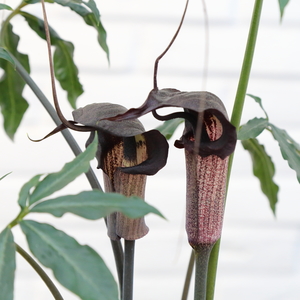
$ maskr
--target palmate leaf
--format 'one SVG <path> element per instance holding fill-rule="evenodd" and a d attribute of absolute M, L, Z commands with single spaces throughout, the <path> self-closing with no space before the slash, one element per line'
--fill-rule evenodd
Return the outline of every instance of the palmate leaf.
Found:
<path fill-rule="evenodd" d="M 13 65 L 8 60 L 0 59 L 0 67 L 5 71 L 0 80 L 0 102 L 1 110 L 4 120 L 4 128 L 7 135 L 13 140 L 15 134 L 28 107 L 28 103 L 22 96 L 25 84 L 23 80 L 15 70 Z M 10 23 L 2 28 L 2 45 L 4 45 L 6 50 L 10 52 L 21 63 L 28 73 L 30 73 L 29 61 L 27 55 L 18 52 L 19 36 L 14 33 L 12 25 Z"/>
<path fill-rule="evenodd" d="M 7 300 L 13 300 L 14 282 L 14 275 L 16 266 L 15 257 L 15 251 L 16 253 L 15 246 L 13 236 L 11 231 L 9 228 L 5 228 L 0 234 L 0 299 Z"/>
<path fill-rule="evenodd" d="M 271 131 L 273 136 L 277 141 L 279 145 L 281 152 L 282 156 L 286 161 L 287 159 L 288 164 L 292 169 L 296 171 L 298 182 L 300 182 L 300 145 L 294 140 L 293 140 L 285 130 L 279 128 L 272 124 L 270 124 Z"/>
<path fill-rule="evenodd" d="M 61 284 L 84 300 L 118 300 L 118 292 L 117 285 L 112 275 L 100 256 L 90 247 L 86 245 L 80 245 L 76 240 L 65 233 L 47 224 L 43 224 L 29 220 L 19 222 L 25 235 L 30 249 L 33 254 L 43 265 L 52 269 L 55 277 Z"/>
<path fill-rule="evenodd" d="M 78 69 L 73 59 L 74 47 L 72 43 L 61 39 L 54 29 L 50 27 L 49 30 L 50 30 L 51 44 L 55 46 L 55 50 L 53 59 L 54 61 L 54 65 L 55 77 L 59 82 L 61 86 L 67 93 L 67 97 L 71 105 L 75 110 L 76 106 L 76 101 L 79 96 L 83 93 L 83 89 L 78 77 Z M 45 34 L 44 25 L 44 21 L 30 14 L 25 12 L 19 13 L 24 17 L 31 29 L 35 31 L 41 38 L 46 39 Z"/>
<path fill-rule="evenodd" d="M 253 170 L 253 174 L 259 179 L 262 192 L 266 195 L 269 201 L 270 207 L 275 215 L 276 204 L 278 200 L 278 193 L 279 187 L 274 183 L 273 179 L 275 172 L 275 168 L 273 163 L 271 159 L 267 154 L 265 150 L 263 145 L 259 144 L 258 140 L 254 138 L 249 139 L 243 140 L 242 144 L 245 150 L 249 151 L 252 160 Z"/>
<path fill-rule="evenodd" d="M 56 173 L 49 174 L 41 181 L 37 184 L 34 190 L 30 196 L 29 194 L 29 203 L 30 205 L 41 199 L 46 197 L 61 189 L 67 185 L 71 182 L 81 174 L 88 171 L 90 166 L 89 162 L 95 157 L 97 146 L 97 138 L 95 138 L 93 143 L 89 145 L 87 149 L 76 157 L 72 162 L 66 163 L 62 170 Z"/>
<path fill-rule="evenodd" d="M 121 212 L 131 218 L 139 218 L 149 213 L 153 213 L 163 217 L 159 211 L 142 200 L 136 197 L 129 197 L 116 193 L 104 193 L 95 189 L 94 191 L 88 191 L 82 192 L 76 195 L 70 195 L 44 201 L 34 206 L 30 211 L 35 212 L 49 213 L 57 217 L 61 217 L 68 212 L 72 213 L 87 219 L 94 220 L 104 217 L 114 212 Z"/>

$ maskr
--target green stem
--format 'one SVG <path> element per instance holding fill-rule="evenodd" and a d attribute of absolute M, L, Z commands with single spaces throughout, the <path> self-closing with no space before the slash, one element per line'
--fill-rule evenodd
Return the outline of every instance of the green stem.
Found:
<path fill-rule="evenodd" d="M 184 285 L 182 296 L 181 300 L 187 300 L 188 296 L 189 289 L 192 275 L 194 267 L 195 261 L 195 257 L 193 249 L 191 252 L 190 258 L 186 275 Z"/>
<path fill-rule="evenodd" d="M 195 262 L 196 266 L 195 275 L 195 287 L 194 300 L 204 300 L 206 299 L 207 279 L 207 274 L 210 255 L 213 245 L 202 245 L 195 249 Z"/>
<path fill-rule="evenodd" d="M 12 221 L 10 223 L 8 226 L 10 228 L 12 228 L 18 224 L 19 224 L 19 222 L 23 220 L 23 219 L 29 212 L 29 211 L 28 207 L 26 207 L 22 209 L 16 218 Z"/>
<path fill-rule="evenodd" d="M 32 267 L 38 274 L 45 283 L 49 289 L 53 296 L 55 300 L 64 300 L 60 293 L 52 281 L 40 266 L 24 249 L 17 244 L 15 244 L 16 248 L 16 250 Z"/>
<path fill-rule="evenodd" d="M 125 240 L 124 251 L 124 268 L 123 277 L 122 296 L 121 300 L 132 300 L 133 298 L 133 288 L 134 268 L 134 257 L 135 241 L 133 240 Z"/>
<path fill-rule="evenodd" d="M 114 255 L 117 272 L 119 284 L 119 289 L 121 294 L 122 293 L 123 285 L 123 276 L 124 268 L 123 264 L 124 258 L 124 254 L 122 246 L 119 240 L 114 240 L 110 239 Z"/>
<path fill-rule="evenodd" d="M 5 29 L 6 27 L 9 23 L 11 19 L 21 11 L 21 9 L 27 5 L 29 5 L 28 4 L 22 1 L 18 6 L 18 7 L 11 12 L 3 22 L 1 27 L 2 27 L 0 35 L 0 45 L 5 47 L 5 42 L 4 44 L 5 38 L 4 34 L 6 30 Z"/>
<path fill-rule="evenodd" d="M 250 28 L 245 52 L 240 76 L 234 105 L 232 113 L 231 122 L 237 129 L 239 127 L 243 109 L 246 93 L 250 76 L 251 69 L 254 55 L 255 48 L 258 32 L 261 14 L 262 8 L 263 0 L 256 0 L 254 6 Z"/>
<path fill-rule="evenodd" d="M 10 53 L 14 60 L 16 65 L 16 69 L 19 74 L 28 85 L 40 101 L 54 122 L 57 126 L 61 124 L 61 122 L 57 115 L 55 110 L 49 101 L 33 80 L 25 69 L 15 57 Z M 64 129 L 66 130 L 60 131 L 73 152 L 76 157 L 82 152 L 79 146 L 74 138 L 68 129 Z M 90 184 L 93 189 L 98 189 L 102 191 L 102 189 L 93 171 L 90 169 L 86 174 L 87 177 Z"/>
<path fill-rule="evenodd" d="M 258 32 L 261 14 L 262 10 L 263 0 L 256 0 L 254 6 L 248 37 L 245 53 L 240 76 L 234 105 L 232 113 L 231 122 L 237 129 L 239 128 L 247 90 L 254 54 L 255 48 Z M 217 268 L 217 264 L 220 244 L 220 240 L 215 245 L 210 259 L 209 266 L 207 284 L 207 295 L 206 300 L 213 300 Z M 227 191 L 228 189 L 233 159 L 234 155 L 232 154 L 230 157 L 229 162 L 227 180 Z"/>
<path fill-rule="evenodd" d="M 207 276 L 207 285 L 206 289 L 207 289 L 206 299 L 214 299 L 214 295 L 216 278 L 216 272 L 218 263 L 220 244 L 220 238 L 215 244 L 211 251 L 209 261 Z"/>

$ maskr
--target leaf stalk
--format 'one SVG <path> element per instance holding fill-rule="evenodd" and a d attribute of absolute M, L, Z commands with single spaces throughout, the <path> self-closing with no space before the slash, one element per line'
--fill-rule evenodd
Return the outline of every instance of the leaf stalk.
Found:
<path fill-rule="evenodd" d="M 252 64 L 254 55 L 260 20 L 262 10 L 263 0 L 256 0 L 254 4 L 253 12 L 249 30 L 245 53 L 237 89 L 231 120 L 232 125 L 234 125 L 238 131 L 240 124 L 241 119 L 244 106 L 245 98 L 249 81 Z M 207 293 L 206 300 L 214 300 L 214 293 L 216 277 L 218 257 L 220 244 L 220 239 L 215 245 L 212 251 L 209 263 L 207 279 Z M 234 154 L 233 152 L 229 159 L 228 171 L 227 180 L 227 192 L 228 189 Z"/>
<path fill-rule="evenodd" d="M 20 246 L 17 244 L 15 244 L 16 248 L 16 250 L 32 267 L 38 274 L 47 286 L 52 294 L 55 300 L 64 300 L 64 299 L 58 290 L 53 282 L 48 276 L 45 272 L 35 260 Z"/>

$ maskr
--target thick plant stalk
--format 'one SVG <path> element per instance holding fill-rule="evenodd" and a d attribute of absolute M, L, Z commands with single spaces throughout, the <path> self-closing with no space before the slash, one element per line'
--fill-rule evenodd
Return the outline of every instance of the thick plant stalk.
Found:
<path fill-rule="evenodd" d="M 195 285 L 194 298 L 195 300 L 206 299 L 206 295 L 207 273 L 210 254 L 212 249 L 213 245 L 200 245 L 195 252 L 195 262 L 196 266 L 195 275 Z"/>
<path fill-rule="evenodd" d="M 186 222 L 186 229 L 189 242 L 195 252 L 196 271 L 194 300 L 206 300 L 206 294 L 207 272 L 210 253 L 212 248 L 221 235 L 223 221 L 226 184 L 228 160 L 228 156 L 223 159 L 215 155 L 211 155 L 204 157 L 189 151 L 185 149 L 187 181 Z M 224 134 L 222 126 L 220 122 L 215 116 L 212 115 L 204 119 L 204 126 L 209 139 L 212 141 L 218 140 Z"/>
<path fill-rule="evenodd" d="M 252 65 L 258 32 L 261 14 L 262 10 L 263 0 L 256 0 L 254 6 L 248 37 L 244 58 L 239 81 L 234 105 L 231 119 L 231 123 L 237 128 L 239 128 L 246 94 Z M 214 247 L 210 258 L 208 271 L 207 286 L 207 295 L 206 300 L 214 300 L 214 293 L 216 277 L 218 258 L 220 244 L 219 240 Z M 228 172 L 227 181 L 227 188 L 229 183 L 232 164 L 233 158 L 233 153 L 229 160 Z"/>
<path fill-rule="evenodd" d="M 123 277 L 122 296 L 122 300 L 132 300 L 133 298 L 133 294 L 134 264 L 134 262 L 135 240 L 125 240 L 124 243 L 125 243 L 124 248 L 124 270 Z"/>
<path fill-rule="evenodd" d="M 105 190 L 108 192 L 116 192 L 128 196 L 134 195 L 144 199 L 145 195 L 146 175 L 142 174 L 131 174 L 123 173 L 120 169 L 120 167 L 131 167 L 140 164 L 148 159 L 147 149 L 144 137 L 141 135 L 137 135 L 127 142 L 124 140 L 117 143 L 115 145 L 106 155 L 103 162 Z M 117 212 L 108 216 L 108 235 L 113 241 L 124 237 L 124 250 L 123 277 L 121 287 L 121 300 L 133 300 L 134 258 L 135 240 L 140 238 L 147 234 L 149 230 L 145 223 L 144 218 L 134 219 L 130 219 L 121 213 Z"/>

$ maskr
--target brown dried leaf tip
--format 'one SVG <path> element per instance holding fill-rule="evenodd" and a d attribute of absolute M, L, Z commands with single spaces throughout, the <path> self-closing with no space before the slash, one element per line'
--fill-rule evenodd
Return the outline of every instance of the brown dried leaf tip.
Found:
<path fill-rule="evenodd" d="M 185 128 L 182 137 L 174 143 L 176 147 L 185 149 L 186 161 L 187 186 L 186 203 L 187 207 L 186 214 L 186 228 L 190 245 L 194 248 L 209 244 L 212 245 L 220 238 L 221 234 L 223 219 L 227 172 L 228 160 L 230 154 L 234 151 L 236 143 L 236 128 L 229 122 L 225 108 L 221 100 L 213 94 L 208 92 L 182 92 L 175 89 L 153 89 L 150 93 L 145 103 L 140 107 L 136 109 L 131 109 L 125 113 L 109 119 L 110 120 L 128 120 L 133 118 L 137 118 L 151 111 L 155 117 L 161 120 L 168 120 L 174 118 L 185 118 Z M 156 113 L 157 109 L 164 107 L 180 107 L 185 110 L 165 116 L 161 116 Z"/>

